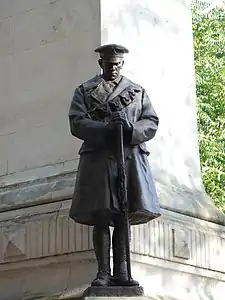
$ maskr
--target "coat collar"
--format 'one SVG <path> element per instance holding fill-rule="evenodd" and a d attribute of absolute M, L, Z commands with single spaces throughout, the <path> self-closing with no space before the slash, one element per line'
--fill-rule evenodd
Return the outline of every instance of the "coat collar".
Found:
<path fill-rule="evenodd" d="M 96 76 L 88 80 L 87 82 L 83 83 L 83 86 L 86 91 L 90 90 L 97 87 L 103 80 L 103 79 L 100 75 L 96 75 Z"/>
<path fill-rule="evenodd" d="M 110 94 L 107 100 L 109 101 L 114 98 L 116 97 L 123 91 L 128 87 L 134 84 L 130 81 L 130 80 L 123 76 L 122 75 L 122 79 L 121 80 L 114 91 Z"/>
<path fill-rule="evenodd" d="M 82 85 L 87 93 L 90 93 L 91 96 L 100 103 L 111 100 L 112 99 L 119 95 L 120 93 L 128 87 L 131 86 L 136 87 L 136 85 L 124 76 L 122 76 L 122 77 L 114 91 L 110 94 L 108 96 L 105 92 L 104 85 L 103 87 L 104 79 L 99 75 L 97 75 Z"/>

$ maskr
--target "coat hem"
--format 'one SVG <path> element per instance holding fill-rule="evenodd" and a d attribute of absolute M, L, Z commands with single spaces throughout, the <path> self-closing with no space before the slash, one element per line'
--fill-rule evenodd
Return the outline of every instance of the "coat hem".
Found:
<path fill-rule="evenodd" d="M 130 224 L 131 225 L 139 225 L 147 223 L 151 221 L 156 218 L 160 217 L 162 215 L 158 212 L 159 213 L 155 213 L 151 212 L 143 210 L 141 211 L 140 211 L 132 213 L 129 214 Z M 94 219 L 94 215 L 90 216 L 91 215 L 87 216 L 84 214 L 77 215 L 75 214 L 69 214 L 70 218 L 74 220 L 77 223 L 84 225 L 90 226 L 94 226 L 95 224 Z M 113 213 L 109 211 L 105 212 L 104 211 L 104 215 L 110 214 L 109 219 L 109 224 L 112 228 L 114 226 L 113 223 L 112 217 L 116 215 L 116 213 Z M 95 213 L 95 215 L 102 215 L 102 211 L 101 213 Z"/>

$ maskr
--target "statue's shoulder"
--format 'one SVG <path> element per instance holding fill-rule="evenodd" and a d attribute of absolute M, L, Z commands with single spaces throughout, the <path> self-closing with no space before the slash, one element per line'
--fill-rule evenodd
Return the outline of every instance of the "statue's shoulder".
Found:
<path fill-rule="evenodd" d="M 102 78 L 98 75 L 95 76 L 82 83 L 79 87 L 80 88 L 82 88 L 84 90 L 89 90 L 94 88 L 98 86 L 102 80 Z"/>
<path fill-rule="evenodd" d="M 140 85 L 136 83 L 124 76 L 123 75 L 123 80 L 121 80 L 129 86 L 133 86 L 132 87 L 139 90 L 143 90 L 143 87 Z"/>

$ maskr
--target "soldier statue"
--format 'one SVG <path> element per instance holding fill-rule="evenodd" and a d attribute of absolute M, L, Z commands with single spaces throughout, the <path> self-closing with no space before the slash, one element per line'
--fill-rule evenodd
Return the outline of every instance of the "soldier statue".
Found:
<path fill-rule="evenodd" d="M 128 279 L 125 251 L 125 235 L 124 216 L 121 212 L 118 196 L 118 171 L 116 153 L 117 134 L 116 127 L 118 122 L 123 124 L 123 137 L 127 190 L 129 225 L 142 224 L 160 216 L 160 208 L 147 156 L 149 155 L 145 142 L 154 138 L 158 127 L 158 118 L 145 90 L 139 85 L 134 83 L 120 74 L 124 61 L 124 53 L 128 53 L 128 49 L 120 45 L 110 44 L 99 47 L 95 50 L 100 56 L 98 62 L 102 70 L 101 74 L 90 79 L 75 89 L 69 112 L 70 127 L 72 135 L 82 140 L 83 143 L 79 151 L 80 159 L 77 174 L 74 194 L 69 214 L 72 219 L 79 223 L 93 226 L 93 244 L 98 266 L 97 276 L 92 282 L 92 286 L 106 287 L 111 286 L 126 286 Z M 112 245 L 113 253 L 113 273 L 110 269 L 110 226 L 113 227 Z M 128 284 L 135 287 L 139 283 L 132 279 Z"/>

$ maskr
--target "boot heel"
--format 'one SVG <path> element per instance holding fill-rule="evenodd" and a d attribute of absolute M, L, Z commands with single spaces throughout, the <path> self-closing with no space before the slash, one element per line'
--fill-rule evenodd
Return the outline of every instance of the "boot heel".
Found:
<path fill-rule="evenodd" d="M 91 286 L 110 286 L 111 284 L 111 275 L 106 272 L 100 272 L 96 275 L 98 276 L 92 281 Z"/>

